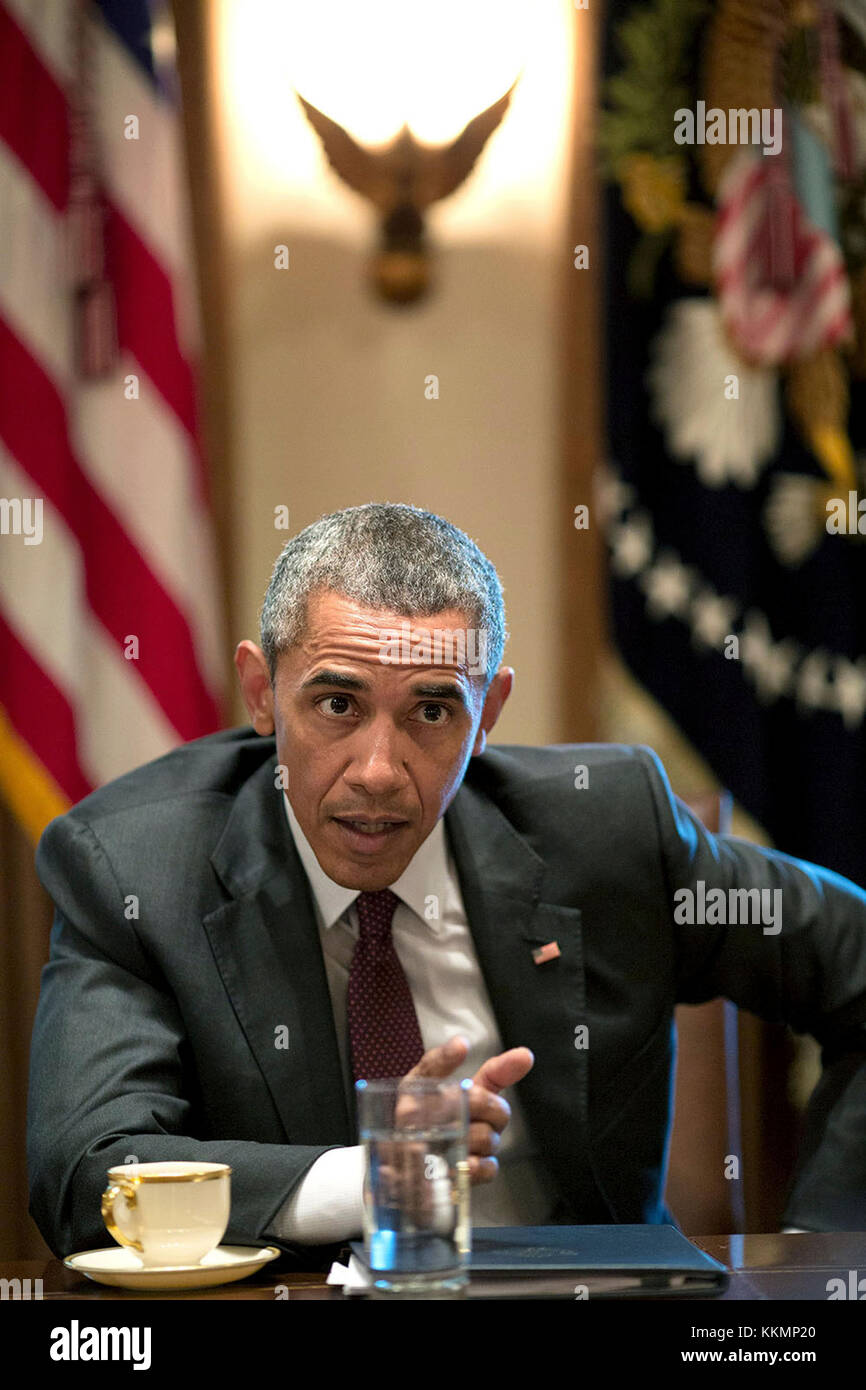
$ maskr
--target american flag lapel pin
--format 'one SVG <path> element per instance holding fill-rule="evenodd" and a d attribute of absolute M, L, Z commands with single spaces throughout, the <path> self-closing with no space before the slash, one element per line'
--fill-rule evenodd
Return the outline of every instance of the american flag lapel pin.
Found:
<path fill-rule="evenodd" d="M 552 941 L 532 950 L 532 955 L 533 961 L 537 965 L 560 956 L 561 952 L 557 942 Z"/>

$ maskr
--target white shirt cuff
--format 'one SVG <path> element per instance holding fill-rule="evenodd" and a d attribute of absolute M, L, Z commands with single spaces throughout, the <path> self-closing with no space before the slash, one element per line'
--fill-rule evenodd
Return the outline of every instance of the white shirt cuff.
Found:
<path fill-rule="evenodd" d="M 363 1227 L 363 1187 L 365 1168 L 365 1150 L 363 1145 L 329 1149 L 316 1160 L 277 1214 L 270 1228 L 280 1239 L 303 1244 L 322 1245 L 361 1237 Z"/>

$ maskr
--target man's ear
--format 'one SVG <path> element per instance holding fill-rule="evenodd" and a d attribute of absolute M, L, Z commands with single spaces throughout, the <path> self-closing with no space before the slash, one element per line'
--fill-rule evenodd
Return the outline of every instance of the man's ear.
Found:
<path fill-rule="evenodd" d="M 242 696 L 252 724 L 258 734 L 265 736 L 275 733 L 273 694 L 267 663 L 263 651 L 252 641 L 245 639 L 237 645 L 234 660 L 238 673 Z"/>
<path fill-rule="evenodd" d="M 486 744 L 486 736 L 492 730 L 511 691 L 515 673 L 513 668 L 502 666 L 493 678 L 488 689 L 482 712 L 480 724 L 471 756 L 476 756 L 484 751 Z"/>

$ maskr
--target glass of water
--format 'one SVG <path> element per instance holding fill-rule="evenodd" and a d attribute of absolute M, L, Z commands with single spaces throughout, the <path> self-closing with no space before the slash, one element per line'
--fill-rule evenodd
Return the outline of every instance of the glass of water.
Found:
<path fill-rule="evenodd" d="M 366 1148 L 366 1169 L 364 1189 L 364 1246 L 373 1279 L 374 1293 L 407 1297 L 458 1297 L 466 1287 L 470 1234 L 468 1141 L 470 1080 L 397 1078 L 356 1081 L 360 1137 Z"/>

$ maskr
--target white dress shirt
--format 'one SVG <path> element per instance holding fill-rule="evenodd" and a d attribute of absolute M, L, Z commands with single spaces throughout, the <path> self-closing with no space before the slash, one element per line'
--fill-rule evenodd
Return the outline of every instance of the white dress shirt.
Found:
<path fill-rule="evenodd" d="M 393 918 L 392 939 L 411 991 L 425 1051 L 460 1033 L 469 1041 L 469 1053 L 454 1078 L 472 1077 L 485 1060 L 503 1051 L 497 1024 L 477 959 L 444 826 L 440 818 L 397 881 L 389 886 L 400 899 Z M 308 1244 L 323 1244 L 360 1237 L 362 1231 L 364 1148 L 360 1145 L 328 1150 L 317 1159 L 276 1215 L 270 1230 L 283 1240 Z M 347 1019 L 347 995 L 350 964 L 358 937 L 357 890 L 343 887 L 325 875 L 295 816 L 287 796 L 283 793 L 287 821 L 312 890 L 330 992 L 347 1098 L 351 1110 L 353 1083 Z M 499 1171 L 492 1182 L 471 1187 L 471 1219 L 474 1226 L 546 1224 L 554 1202 L 548 1174 L 538 1165 L 519 1102 L 512 1087 L 505 1095 L 512 1112 L 498 1151 Z"/>

